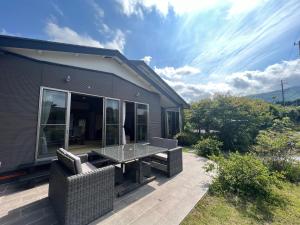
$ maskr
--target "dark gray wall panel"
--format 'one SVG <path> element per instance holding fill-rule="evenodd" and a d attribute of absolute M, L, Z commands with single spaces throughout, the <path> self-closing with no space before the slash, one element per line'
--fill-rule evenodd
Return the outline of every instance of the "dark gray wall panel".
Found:
<path fill-rule="evenodd" d="M 149 137 L 161 136 L 161 113 L 160 98 L 158 94 L 148 91 L 133 84 L 119 77 L 108 73 L 92 71 L 39 62 L 12 55 L 0 55 L 0 152 L 0 160 L 2 164 L 0 168 L 0 173 L 6 171 L 15 169 L 24 164 L 33 163 L 35 156 L 36 134 L 38 115 L 39 93 L 41 86 L 49 87 L 83 93 L 116 98 L 123 100 L 135 101 L 149 104 Z M 66 83 L 65 79 L 69 74 L 71 81 Z"/>
<path fill-rule="evenodd" d="M 87 93 L 87 94 L 102 95 L 100 96 L 107 95 L 112 96 L 113 92 L 112 76 L 106 73 L 90 71 L 86 70 L 63 66 L 44 64 L 42 86 L 50 87 L 60 89 L 73 91 Z M 66 82 L 66 76 L 70 76 L 71 79 L 70 82 Z"/>
<path fill-rule="evenodd" d="M 41 65 L 25 59 L 9 55 L 0 55 L 0 136 L 0 160 L 2 165 L 0 168 L 0 172 L 15 169 L 20 165 L 34 162 L 36 134 L 38 111 L 39 91 L 41 80 Z"/>
<path fill-rule="evenodd" d="M 117 76 L 106 73 L 86 70 L 55 65 L 45 65 L 44 67 L 42 87 L 43 86 L 84 93 L 121 99 L 122 100 L 134 101 L 149 104 L 149 112 L 150 116 L 149 133 L 150 137 L 156 136 L 160 136 L 161 132 L 161 114 L 160 97 L 158 94 L 148 91 L 133 84 Z M 71 82 L 66 82 L 65 80 L 68 75 L 71 77 Z"/>

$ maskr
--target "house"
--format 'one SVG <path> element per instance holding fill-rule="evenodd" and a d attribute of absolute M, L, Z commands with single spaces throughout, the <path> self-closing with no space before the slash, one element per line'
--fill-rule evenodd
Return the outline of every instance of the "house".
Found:
<path fill-rule="evenodd" d="M 49 163 L 54 156 L 57 148 L 63 147 L 72 152 L 81 153 L 103 146 L 116 145 L 127 143 L 146 142 L 151 137 L 172 137 L 182 128 L 182 109 L 187 108 L 188 104 L 152 70 L 149 66 L 142 61 L 136 60 L 129 60 L 117 50 L 105 49 L 15 37 L 0 35 L 0 173 L 10 171 L 40 163 Z"/>

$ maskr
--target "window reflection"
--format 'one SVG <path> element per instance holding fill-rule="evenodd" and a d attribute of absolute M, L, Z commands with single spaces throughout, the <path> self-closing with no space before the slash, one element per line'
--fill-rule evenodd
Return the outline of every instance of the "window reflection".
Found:
<path fill-rule="evenodd" d="M 136 140 L 139 142 L 147 141 L 148 131 L 148 105 L 142 104 L 136 104 L 136 118 L 137 116 L 136 123 Z"/>
<path fill-rule="evenodd" d="M 106 145 L 118 145 L 119 143 L 119 102 L 118 100 L 110 99 L 106 99 Z"/>
<path fill-rule="evenodd" d="M 66 103 L 66 93 L 62 92 L 55 91 L 49 90 L 44 90 L 43 94 L 42 105 L 41 124 L 65 124 Z"/>
<path fill-rule="evenodd" d="M 179 124 L 179 112 L 173 111 L 168 111 L 167 114 L 168 135 L 166 135 L 170 138 L 173 138 L 178 132 L 179 134 L 180 129 Z"/>

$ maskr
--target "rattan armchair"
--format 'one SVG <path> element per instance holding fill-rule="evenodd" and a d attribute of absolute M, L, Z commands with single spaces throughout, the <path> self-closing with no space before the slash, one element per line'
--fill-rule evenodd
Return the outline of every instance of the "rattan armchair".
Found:
<path fill-rule="evenodd" d="M 167 139 L 155 137 L 153 137 L 150 141 L 150 145 L 167 148 L 169 149 L 166 153 L 162 153 L 155 155 L 151 157 L 151 167 L 161 171 L 165 173 L 169 177 L 171 177 L 179 173 L 183 170 L 182 153 L 182 147 L 177 146 L 177 140 L 171 139 Z"/>
<path fill-rule="evenodd" d="M 97 168 L 89 171 L 76 174 L 72 174 L 58 159 L 52 162 L 50 173 L 49 186 L 49 198 L 61 224 L 72 225 L 78 225 L 87 224 L 95 220 L 113 209 L 114 193 L 114 173 L 115 169 L 112 165 L 101 168 Z"/>

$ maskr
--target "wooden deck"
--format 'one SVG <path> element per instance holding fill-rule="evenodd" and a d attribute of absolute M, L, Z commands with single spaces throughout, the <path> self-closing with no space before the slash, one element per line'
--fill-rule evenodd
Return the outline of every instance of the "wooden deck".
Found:
<path fill-rule="evenodd" d="M 92 224 L 141 224 L 145 225 L 152 224 L 179 224 L 206 192 L 212 179 L 210 175 L 206 173 L 202 167 L 205 165 L 206 159 L 201 158 L 189 153 L 183 153 L 184 171 L 171 179 L 157 173 L 157 179 L 122 197 L 116 199 L 113 211 L 93 222 Z M 33 225 L 42 224 L 58 224 L 56 217 L 48 199 L 48 184 L 43 184 L 30 189 L 23 188 L 22 186 L 8 185 L 4 185 L 0 186 L 0 224 L 6 225 L 11 224 Z"/>

